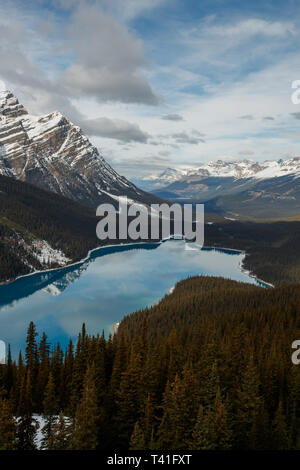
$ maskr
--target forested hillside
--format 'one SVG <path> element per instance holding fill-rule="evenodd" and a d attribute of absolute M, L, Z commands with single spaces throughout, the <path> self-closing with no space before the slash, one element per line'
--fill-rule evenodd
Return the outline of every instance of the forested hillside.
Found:
<path fill-rule="evenodd" d="M 103 336 L 89 337 L 84 326 L 75 349 L 71 342 L 67 351 L 62 351 L 59 345 L 50 346 L 45 335 L 37 338 L 34 324 L 30 324 L 27 335 L 26 355 L 14 363 L 9 355 L 8 364 L 0 368 L 0 386 L 2 393 L 0 404 L 0 449 L 31 449 L 35 447 L 33 413 L 43 414 L 45 419 L 43 447 L 50 449 L 100 449 L 105 451 L 133 449 L 300 449 L 300 366 L 293 365 L 291 358 L 293 341 L 300 337 L 300 293 L 298 284 L 294 284 L 268 289 L 213 277 L 195 277 L 178 283 L 174 291 L 155 306 L 127 317 L 122 321 L 117 334 L 107 340 Z"/>
<path fill-rule="evenodd" d="M 55 261 L 55 257 L 42 260 L 39 254 L 39 242 L 46 241 L 54 251 L 62 254 L 70 260 L 76 260 L 86 255 L 88 250 L 100 244 L 96 237 L 95 229 L 97 221 L 94 210 L 63 197 L 28 184 L 0 175 L 0 281 L 15 277 L 17 275 L 29 273 L 34 269 L 41 269 L 58 265 Z"/>
<path fill-rule="evenodd" d="M 282 284 L 288 282 L 300 282 L 300 221 L 282 221 L 264 222 L 236 221 L 224 220 L 205 226 L 205 246 L 224 247 L 238 249 L 246 251 L 246 255 L 243 261 L 243 267 L 251 272 L 259 278 L 276 285 Z"/>

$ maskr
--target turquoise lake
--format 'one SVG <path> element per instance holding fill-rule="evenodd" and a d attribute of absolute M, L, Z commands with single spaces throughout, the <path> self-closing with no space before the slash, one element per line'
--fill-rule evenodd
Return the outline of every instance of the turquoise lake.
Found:
<path fill-rule="evenodd" d="M 35 323 L 40 334 L 45 330 L 51 342 L 59 341 L 64 348 L 71 337 L 75 340 L 84 321 L 89 334 L 101 333 L 103 329 L 107 336 L 112 329 L 112 325 L 120 320 L 127 314 L 155 303 L 165 295 L 180 280 L 193 275 L 216 275 L 240 281 L 259 284 L 260 283 L 240 270 L 240 265 L 244 255 L 238 252 L 229 250 L 202 249 L 181 240 L 169 240 L 159 244 L 143 244 L 101 248 L 92 252 L 89 259 L 73 266 L 23 277 L 9 284 L 0 286 L 0 339 L 11 344 L 13 356 L 18 354 L 19 349 L 24 350 L 26 330 L 30 321 Z"/>

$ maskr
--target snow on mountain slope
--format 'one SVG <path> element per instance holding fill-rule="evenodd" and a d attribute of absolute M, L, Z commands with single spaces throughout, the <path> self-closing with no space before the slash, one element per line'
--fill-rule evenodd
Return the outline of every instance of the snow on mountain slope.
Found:
<path fill-rule="evenodd" d="M 276 178 L 288 175 L 294 175 L 296 178 L 300 176 L 300 157 L 296 157 L 286 160 L 272 161 L 268 161 L 264 162 L 266 167 L 261 171 L 257 173 L 254 177 L 258 179 L 263 179 Z"/>
<path fill-rule="evenodd" d="M 250 160 L 246 160 L 240 161 L 236 160 L 228 161 L 219 160 L 217 161 L 212 161 L 202 165 L 194 172 L 193 171 L 189 172 L 189 176 L 197 175 L 202 176 L 215 176 L 239 178 L 246 178 L 254 176 L 264 168 L 264 165 L 258 163 Z"/>
<path fill-rule="evenodd" d="M 250 216 L 256 218 L 273 218 L 298 217 L 300 213 L 300 157 L 294 157 L 286 160 L 257 162 L 250 160 L 221 160 L 204 163 L 195 170 L 188 170 L 185 175 L 166 185 L 162 183 L 159 189 L 154 189 L 156 195 L 173 200 L 191 200 L 205 203 L 207 211 L 220 213 L 227 216 Z"/>
<path fill-rule="evenodd" d="M 181 181 L 191 182 L 197 180 L 213 177 L 224 178 L 245 179 L 249 178 L 264 179 L 273 178 L 290 175 L 300 176 L 300 157 L 296 157 L 286 160 L 281 160 L 275 161 L 269 160 L 262 162 L 256 162 L 252 160 L 234 160 L 226 161 L 222 160 L 212 161 L 201 164 L 198 168 L 182 170 L 168 168 L 159 175 L 153 175 L 144 178 L 145 181 L 152 182 L 153 191 L 156 188 L 164 188 L 173 183 Z"/>
<path fill-rule="evenodd" d="M 239 160 L 225 161 L 221 160 L 209 162 L 200 166 L 197 170 L 188 172 L 187 176 L 194 176 L 231 177 L 236 179 L 249 178 L 265 179 L 270 178 L 279 177 L 290 174 L 300 175 L 300 157 L 295 157 L 288 160 L 283 160 L 281 159 L 277 161 L 269 160 L 262 162 L 256 162 L 252 160 Z"/>
<path fill-rule="evenodd" d="M 163 182 L 167 184 L 176 181 L 187 174 L 189 170 L 183 170 L 172 168 L 168 168 L 162 172 L 159 176 L 155 175 L 150 175 L 143 178 L 144 181 L 152 181 L 154 185 L 158 180 L 161 184 Z"/>
<path fill-rule="evenodd" d="M 120 176 L 103 158 L 78 126 L 72 123 L 57 111 L 41 117 L 31 116 L 10 91 L 0 92 L 0 174 L 18 179 L 57 193 L 93 207 L 97 206 L 104 199 L 109 199 L 109 194 L 116 195 L 126 195 L 135 200 L 144 202 L 152 197 L 137 188 L 124 177 Z"/>
<path fill-rule="evenodd" d="M 231 178 L 236 185 L 239 181 L 242 184 L 251 179 L 256 180 L 262 180 L 272 178 L 278 178 L 284 176 L 291 175 L 297 178 L 300 176 L 300 157 L 294 157 L 287 160 L 267 160 L 263 162 L 256 162 L 252 160 L 220 160 L 207 162 L 200 165 L 195 169 L 179 169 L 168 168 L 159 175 L 152 175 L 143 179 L 147 184 L 147 188 L 159 194 L 163 197 L 163 193 L 159 193 L 159 189 L 164 189 L 168 192 L 177 188 L 177 183 L 182 186 L 186 186 L 192 184 L 195 189 L 197 183 L 202 184 L 205 180 L 205 185 L 209 178 L 220 178 L 220 183 L 222 183 L 222 178 L 227 179 Z M 146 187 L 145 183 L 142 187 Z"/>

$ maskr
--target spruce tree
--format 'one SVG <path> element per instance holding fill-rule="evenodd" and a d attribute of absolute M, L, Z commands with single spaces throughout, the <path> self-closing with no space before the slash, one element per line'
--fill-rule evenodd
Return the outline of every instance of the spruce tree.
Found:
<path fill-rule="evenodd" d="M 52 373 L 50 373 L 48 382 L 45 391 L 43 405 L 43 415 L 45 420 L 45 424 L 42 430 L 43 435 L 42 444 L 43 449 L 48 449 L 49 441 L 52 435 L 53 427 L 56 421 L 57 405 L 57 397 L 55 391 L 55 386 Z"/>
<path fill-rule="evenodd" d="M 152 396 L 148 393 L 143 405 L 141 414 L 140 423 L 141 427 L 143 428 L 145 444 L 150 442 L 154 427 L 155 423 L 155 411 L 154 402 Z"/>
<path fill-rule="evenodd" d="M 240 387 L 237 391 L 237 399 L 234 405 L 236 410 L 234 424 L 234 431 L 235 447 L 242 449 L 253 448 L 256 439 L 255 432 L 258 415 L 261 404 L 260 391 L 260 385 L 257 367 L 254 362 L 254 358 L 251 354 L 242 374 Z"/>
<path fill-rule="evenodd" d="M 226 450 L 231 448 L 232 442 L 232 434 L 228 418 L 228 413 L 225 405 L 222 400 L 221 395 L 220 388 L 218 387 L 215 400 L 214 405 L 212 416 L 214 433 L 215 441 L 215 450 Z"/>
<path fill-rule="evenodd" d="M 48 450 L 66 450 L 70 449 L 71 441 L 71 436 L 72 426 L 66 423 L 66 419 L 61 412 L 57 421 L 53 426 L 49 437 L 47 442 L 48 446 L 47 445 Z"/>
<path fill-rule="evenodd" d="M 33 322 L 30 322 L 27 332 L 26 344 L 26 348 L 25 355 L 27 368 L 29 369 L 31 374 L 34 370 L 35 372 L 37 367 L 38 361 L 38 352 L 37 348 L 36 337 L 38 334 L 36 330 L 36 328 Z"/>
<path fill-rule="evenodd" d="M 39 346 L 39 360 L 37 378 L 36 388 L 38 397 L 37 410 L 42 413 L 42 397 L 44 396 L 44 392 L 47 384 L 49 374 L 50 366 L 50 345 L 48 342 L 47 334 L 43 333 Z"/>
<path fill-rule="evenodd" d="M 38 404 L 39 398 L 38 391 L 36 387 L 39 361 L 38 350 L 36 340 L 37 333 L 36 328 L 33 322 L 30 322 L 27 332 L 26 345 L 25 355 L 26 363 L 26 369 L 27 373 L 30 377 L 30 381 L 27 381 L 27 385 L 31 387 L 30 391 L 32 404 L 34 406 Z"/>
<path fill-rule="evenodd" d="M 139 423 L 140 422 L 136 422 L 130 439 L 129 448 L 131 450 L 145 450 L 145 436 L 143 431 Z"/>
<path fill-rule="evenodd" d="M 192 437 L 189 447 L 192 450 L 211 450 L 215 449 L 216 441 L 212 424 L 213 417 L 211 411 L 204 412 L 203 406 L 200 406 L 199 409 L 196 423 L 193 430 Z"/>
<path fill-rule="evenodd" d="M 285 450 L 289 448 L 289 441 L 288 436 L 287 427 L 283 410 L 282 401 L 280 401 L 273 421 L 273 431 L 272 435 L 273 439 L 273 445 L 275 450 Z"/>
<path fill-rule="evenodd" d="M 14 449 L 15 443 L 16 426 L 16 422 L 13 416 L 8 400 L 0 397 L 0 450 L 10 450 Z"/>
<path fill-rule="evenodd" d="M 31 376 L 29 370 L 27 376 L 23 378 L 23 382 L 21 386 L 20 397 L 18 408 L 18 414 L 16 440 L 16 445 L 18 450 L 36 450 L 36 432 L 38 428 L 38 424 L 36 420 L 32 417 L 32 397 Z"/>
<path fill-rule="evenodd" d="M 14 377 L 13 363 L 11 353 L 11 348 L 9 343 L 8 347 L 8 351 L 6 367 L 5 382 L 6 380 L 6 389 L 9 396 L 10 394 L 10 392 L 13 385 Z"/>
<path fill-rule="evenodd" d="M 142 374 L 142 367 L 143 367 L 141 354 L 132 348 L 130 359 L 127 369 L 122 375 L 119 391 L 117 393 L 117 397 L 116 401 L 118 406 L 118 412 L 116 418 L 119 424 L 119 436 L 126 441 L 129 442 L 129 441 L 133 426 L 139 417 L 140 412 L 143 402 L 143 394 L 142 396 L 143 385 L 141 380 Z"/>
<path fill-rule="evenodd" d="M 76 412 L 72 440 L 73 438 L 72 447 L 76 450 L 93 450 L 97 448 L 98 444 L 98 422 L 99 418 L 98 413 L 99 412 L 97 400 L 97 391 L 95 385 L 95 367 L 94 364 L 88 367 L 84 380 L 82 397 L 78 405 Z"/>

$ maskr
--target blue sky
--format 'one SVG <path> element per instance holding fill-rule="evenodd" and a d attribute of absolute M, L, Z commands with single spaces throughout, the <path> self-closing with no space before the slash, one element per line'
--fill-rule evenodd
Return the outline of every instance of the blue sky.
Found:
<path fill-rule="evenodd" d="M 109 162 L 120 172 L 131 178 L 141 178 L 169 167 L 192 168 L 204 161 L 222 158 L 247 158 L 255 160 L 276 159 L 299 155 L 300 133 L 299 127 L 300 107 L 291 102 L 292 82 L 300 78 L 300 6 L 297 0 L 279 1 L 161 0 L 28 0 L 2 0 L 0 14 L 0 87 L 12 90 L 32 114 L 43 114 L 58 109 L 83 129 Z"/>

